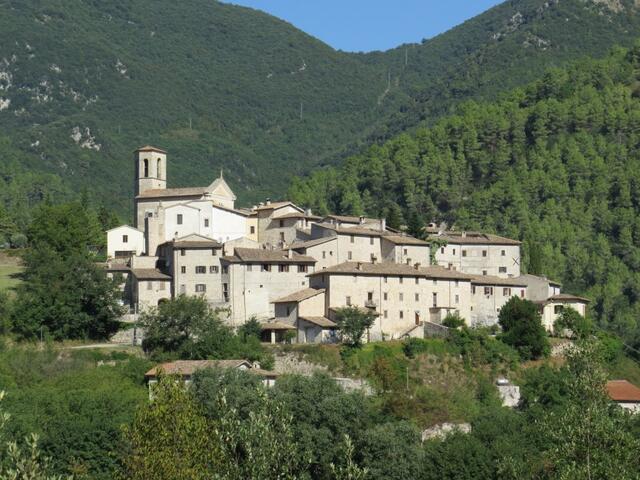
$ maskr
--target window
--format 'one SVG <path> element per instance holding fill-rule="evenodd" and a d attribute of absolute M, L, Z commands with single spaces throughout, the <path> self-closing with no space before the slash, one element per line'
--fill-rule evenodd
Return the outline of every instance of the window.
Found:
<path fill-rule="evenodd" d="M 374 301 L 373 300 L 373 291 L 372 293 L 371 291 L 367 293 L 367 300 L 370 302 Z"/>
<path fill-rule="evenodd" d="M 503 288 L 503 296 L 511 296 L 511 289 L 509 288 Z"/>
<path fill-rule="evenodd" d="M 284 232 L 280 232 L 279 237 L 281 242 L 285 242 L 285 234 Z"/>
<path fill-rule="evenodd" d="M 186 266 L 181 266 L 181 272 L 182 274 L 186 274 Z"/>
<path fill-rule="evenodd" d="M 288 306 L 286 308 L 286 316 L 289 316 L 291 312 L 291 308 L 292 307 Z"/>
<path fill-rule="evenodd" d="M 433 279 L 433 285 L 436 286 L 437 284 L 437 279 Z"/>
<path fill-rule="evenodd" d="M 181 295 L 182 294 L 186 294 L 186 285 L 182 284 L 181 283 L 179 290 Z"/>
<path fill-rule="evenodd" d="M 467 257 L 467 252 L 466 250 L 462 250 L 462 257 Z"/>
<path fill-rule="evenodd" d="M 279 272 L 284 273 L 289 272 L 289 265 L 279 265 Z"/>
<path fill-rule="evenodd" d="M 399 318 L 402 319 L 403 319 L 404 315 L 404 313 L 401 309 L 401 311 L 399 311 Z"/>
<path fill-rule="evenodd" d="M 459 280 L 456 279 L 454 282 L 455 287 L 458 287 L 459 285 Z"/>
<path fill-rule="evenodd" d="M 482 256 L 485 257 L 487 257 L 487 250 L 483 250 L 482 252 Z"/>
<path fill-rule="evenodd" d="M 348 260 L 352 260 L 353 256 L 352 257 L 352 253 L 350 250 L 348 253 Z"/>
<path fill-rule="evenodd" d="M 554 313 L 556 314 L 560 314 L 563 310 L 563 306 L 561 305 L 558 305 L 554 306 Z"/>
<path fill-rule="evenodd" d="M 507 267 L 506 267 L 502 266 L 504 267 L 499 267 L 499 273 L 507 273 Z"/>
<path fill-rule="evenodd" d="M 432 296 L 432 303 L 433 307 L 437 307 L 437 293 L 433 293 Z"/>
<path fill-rule="evenodd" d="M 374 245 L 374 237 L 370 237 L 370 245 Z"/>
<path fill-rule="evenodd" d="M 486 276 L 487 274 L 487 270 L 483 270 L 482 274 L 484 275 L 482 276 Z"/>
<path fill-rule="evenodd" d="M 279 220 L 279 228 L 283 228 L 284 226 L 284 220 Z"/>
<path fill-rule="evenodd" d="M 161 159 L 158 158 L 157 161 L 157 176 L 158 178 L 162 178 L 161 171 Z"/>
<path fill-rule="evenodd" d="M 385 310 L 384 309 L 383 316 L 385 319 L 388 318 L 388 312 L 389 311 Z"/>
<path fill-rule="evenodd" d="M 524 298 L 525 296 L 525 291 L 523 288 L 520 293 L 521 293 L 521 298 Z"/>
<path fill-rule="evenodd" d="M 206 218 L 204 220 L 204 227 L 207 228 L 209 227 L 209 220 L 210 219 Z"/>
<path fill-rule="evenodd" d="M 441 247 L 441 254 L 444 254 L 445 252 L 445 247 Z"/>
<path fill-rule="evenodd" d="M 415 280 L 415 284 L 418 285 L 419 285 L 419 279 L 420 281 L 419 277 L 416 277 Z"/>
<path fill-rule="evenodd" d="M 144 159 L 143 162 L 143 177 L 148 177 L 149 175 L 149 164 L 147 159 Z"/>
<path fill-rule="evenodd" d="M 370 259 L 371 263 L 375 263 L 376 259 L 376 257 L 374 253 L 371 253 L 370 255 Z"/>
<path fill-rule="evenodd" d="M 180 252 L 181 256 L 185 256 L 186 255 L 186 251 L 183 247 Z"/>
<path fill-rule="evenodd" d="M 383 298 L 386 302 L 388 299 L 388 294 L 389 293 L 385 292 L 383 294 Z"/>
<path fill-rule="evenodd" d="M 405 256 L 408 255 L 408 249 L 406 248 L 404 248 L 404 254 Z"/>
<path fill-rule="evenodd" d="M 389 277 L 385 276 L 384 275 L 383 280 L 385 284 L 388 283 L 388 278 Z"/>
<path fill-rule="evenodd" d="M 455 247 L 452 251 L 454 256 L 456 255 L 456 250 Z"/>
<path fill-rule="evenodd" d="M 263 264 L 261 268 L 261 271 L 266 272 L 270 272 L 271 270 L 271 265 L 267 264 Z"/>
<path fill-rule="evenodd" d="M 246 267 L 246 271 L 248 272 L 252 272 L 253 270 L 253 265 L 249 264 L 247 264 Z"/>
<path fill-rule="evenodd" d="M 403 276 L 399 277 L 399 283 L 402 284 L 403 284 L 403 277 L 401 277 Z"/>
<path fill-rule="evenodd" d="M 502 257 L 506 256 L 506 252 L 505 250 L 501 250 L 501 256 L 504 256 Z"/>
<path fill-rule="evenodd" d="M 219 272 L 219 267 L 217 266 L 210 266 L 209 269 L 209 273 L 214 274 L 220 273 Z"/>
<path fill-rule="evenodd" d="M 454 300 L 455 304 L 459 304 L 459 295 L 457 294 L 456 293 L 455 298 Z"/>
<path fill-rule="evenodd" d="M 322 258 L 325 259 L 326 259 L 326 252 L 324 251 L 322 251 Z"/>
<path fill-rule="evenodd" d="M 347 306 L 351 306 L 351 298 L 350 296 L 346 296 L 346 304 Z"/>
<path fill-rule="evenodd" d="M 177 223 L 178 225 L 182 225 L 183 223 L 183 215 L 181 214 L 177 214 Z"/>
<path fill-rule="evenodd" d="M 250 234 L 253 234 L 251 235 L 255 234 L 255 226 L 251 226 L 250 229 Z"/>
<path fill-rule="evenodd" d="M 493 295 L 493 287 L 484 287 L 484 295 Z"/>
<path fill-rule="evenodd" d="M 204 284 L 197 284 L 196 283 L 195 288 L 196 293 L 202 293 L 206 292 L 206 285 Z"/>
<path fill-rule="evenodd" d="M 160 291 L 162 291 L 166 290 L 166 282 L 161 281 L 158 285 Z"/>
<path fill-rule="evenodd" d="M 147 281 L 147 290 L 153 290 L 153 282 L 151 281 Z"/>
<path fill-rule="evenodd" d="M 420 293 L 415 293 L 415 301 L 418 302 L 420 301 L 419 294 Z"/>
<path fill-rule="evenodd" d="M 217 251 L 214 247 L 211 251 L 212 256 L 217 256 Z"/>
<path fill-rule="evenodd" d="M 403 293 L 399 293 L 399 301 L 401 301 L 402 302 L 404 298 L 404 297 Z"/>
<path fill-rule="evenodd" d="M 354 235 L 350 235 L 350 243 L 353 243 L 351 244 L 355 243 L 355 239 Z"/>
<path fill-rule="evenodd" d="M 222 269 L 222 274 L 228 274 L 228 266 L 223 266 Z"/>
<path fill-rule="evenodd" d="M 471 288 L 471 293 L 474 294 L 476 293 L 476 288 L 477 287 L 473 286 Z"/>
<path fill-rule="evenodd" d="M 128 243 L 128 235 L 123 235 L 122 238 L 122 242 L 124 243 Z"/>
<path fill-rule="evenodd" d="M 308 266 L 306 265 L 298 265 L 297 269 L 298 271 L 298 273 L 306 273 L 308 270 Z"/>
<path fill-rule="evenodd" d="M 206 267 L 204 266 L 196 266 L 195 269 L 195 273 L 198 274 L 205 274 L 206 272 Z"/>

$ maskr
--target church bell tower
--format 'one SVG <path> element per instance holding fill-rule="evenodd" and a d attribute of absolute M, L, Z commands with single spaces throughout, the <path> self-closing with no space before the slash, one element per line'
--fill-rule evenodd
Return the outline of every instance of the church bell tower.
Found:
<path fill-rule="evenodd" d="M 155 189 L 166 189 L 166 162 L 167 155 L 166 151 L 150 146 L 145 146 L 138 149 L 134 152 L 134 159 L 136 167 L 135 180 L 135 195 L 136 197 L 148 190 Z"/>

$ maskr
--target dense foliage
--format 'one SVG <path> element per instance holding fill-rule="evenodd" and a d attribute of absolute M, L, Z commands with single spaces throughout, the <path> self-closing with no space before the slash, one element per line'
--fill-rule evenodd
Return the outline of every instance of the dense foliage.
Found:
<path fill-rule="evenodd" d="M 336 309 L 335 316 L 335 321 L 339 328 L 341 338 L 343 343 L 350 347 L 355 348 L 362 346 L 363 338 L 368 329 L 374 324 L 376 317 L 375 311 L 365 310 L 355 306 L 349 306 Z"/>
<path fill-rule="evenodd" d="M 246 359 L 252 361 L 260 361 L 262 366 L 268 368 L 272 362 L 272 358 L 260 343 L 259 334 L 259 325 L 255 322 L 251 322 L 237 333 L 222 320 L 221 316 L 229 312 L 213 310 L 203 297 L 181 295 L 161 303 L 155 308 L 147 310 L 141 315 L 140 322 L 145 331 L 143 349 L 155 360 L 178 359 Z"/>
<path fill-rule="evenodd" d="M 481 229 L 524 240 L 522 270 L 545 275 L 563 282 L 565 291 L 583 293 L 593 300 L 592 311 L 600 326 L 608 327 L 640 345 L 640 331 L 637 320 L 640 313 L 640 195 L 638 151 L 640 126 L 640 46 L 630 50 L 617 50 L 604 61 L 583 61 L 566 70 L 551 70 L 540 81 L 513 92 L 499 103 L 467 103 L 454 114 L 428 129 L 419 129 L 415 135 L 403 135 L 348 160 L 343 168 L 322 170 L 291 185 L 291 200 L 324 211 L 387 216 L 399 225 L 416 212 L 426 221 L 443 221 L 460 229 Z"/>
<path fill-rule="evenodd" d="M 500 309 L 498 322 L 502 330 L 500 337 L 503 342 L 517 349 L 523 359 L 536 359 L 549 354 L 549 343 L 546 332 L 542 324 L 541 317 L 537 305 L 530 301 L 514 296 Z"/>
<path fill-rule="evenodd" d="M 67 201 L 74 191 L 90 187 L 94 196 L 115 206 L 121 213 L 130 212 L 133 169 L 130 150 L 142 144 L 156 143 L 170 151 L 169 177 L 175 185 L 201 184 L 212 179 L 222 166 L 226 177 L 243 201 L 263 200 L 265 196 L 281 195 L 291 175 L 304 173 L 319 165 L 333 162 L 362 145 L 415 125 L 421 120 L 432 121 L 464 99 L 496 96 L 501 90 L 538 78 L 544 68 L 586 55 L 602 55 L 614 44 L 628 45 L 639 32 L 640 18 L 630 0 L 611 2 L 625 7 L 611 9 L 599 2 L 576 0 L 521 0 L 506 2 L 434 39 L 384 52 L 357 54 L 339 53 L 290 25 L 261 12 L 210 0 L 71 1 L 4 0 L 0 28 L 0 202 L 19 229 L 29 217 L 28 208 L 45 198 Z"/>
<path fill-rule="evenodd" d="M 119 329 L 121 313 L 119 280 L 107 278 L 104 268 L 96 264 L 96 255 L 104 241 L 103 228 L 97 213 L 80 203 L 71 203 L 56 206 L 42 205 L 38 207 L 28 231 L 31 245 L 24 257 L 25 267 L 23 282 L 18 286 L 15 302 L 11 310 L 11 330 L 23 338 L 29 339 L 51 337 L 57 340 L 68 339 L 107 339 Z"/>

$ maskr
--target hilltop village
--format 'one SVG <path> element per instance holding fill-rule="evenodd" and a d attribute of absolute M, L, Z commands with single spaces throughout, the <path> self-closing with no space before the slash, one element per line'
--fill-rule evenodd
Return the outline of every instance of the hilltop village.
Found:
<path fill-rule="evenodd" d="M 335 215 L 318 216 L 288 201 L 266 201 L 248 208 L 237 208 L 235 196 L 222 174 L 206 187 L 167 188 L 167 152 L 147 145 L 135 151 L 135 225 L 123 225 L 107 231 L 108 275 L 122 275 L 123 301 L 130 311 L 126 318 L 133 322 L 140 313 L 178 295 L 202 295 L 213 308 L 220 309 L 229 325 L 238 327 L 254 317 L 261 323 L 264 341 L 279 342 L 287 335 L 298 343 L 337 342 L 335 310 L 349 305 L 372 311 L 378 318 L 367 334 L 368 341 L 425 336 L 425 332 L 438 327 L 448 314 L 457 313 L 472 326 L 496 325 L 500 309 L 513 295 L 538 303 L 544 327 L 550 331 L 559 312 L 567 305 L 584 315 L 588 300 L 561 292 L 561 285 L 547 278 L 521 273 L 521 242 L 485 232 L 448 231 L 430 223 L 422 240 L 388 227 L 384 219 Z"/>

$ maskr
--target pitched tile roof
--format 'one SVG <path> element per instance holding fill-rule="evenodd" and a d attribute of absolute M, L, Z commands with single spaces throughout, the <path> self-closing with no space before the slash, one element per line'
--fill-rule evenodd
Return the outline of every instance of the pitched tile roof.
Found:
<path fill-rule="evenodd" d="M 310 248 L 318 245 L 326 243 L 333 240 L 336 240 L 336 236 L 329 236 L 327 237 L 323 237 L 316 239 L 304 241 L 293 242 L 290 246 L 293 250 Z"/>
<path fill-rule="evenodd" d="M 299 302 L 313 297 L 317 295 L 325 292 L 325 289 L 307 288 L 291 294 L 280 298 L 273 301 L 270 303 L 284 303 Z"/>
<path fill-rule="evenodd" d="M 491 244 L 496 245 L 519 245 L 522 243 L 516 240 L 492 234 L 479 232 L 469 232 L 447 231 L 440 234 L 428 236 L 430 240 L 440 240 L 455 244 L 483 245 L 487 245 Z"/>
<path fill-rule="evenodd" d="M 132 274 L 139 280 L 171 280 L 171 276 L 164 274 L 160 270 L 151 268 L 139 268 L 131 270 Z"/>
<path fill-rule="evenodd" d="M 494 285 L 515 286 L 526 287 L 528 286 L 526 282 L 519 278 L 504 278 L 495 276 L 483 275 L 472 275 L 472 284 L 483 285 Z"/>
<path fill-rule="evenodd" d="M 386 233 L 378 229 L 368 228 L 367 229 L 366 225 L 355 227 L 343 227 L 332 224 L 326 223 L 320 223 L 316 226 L 334 231 L 340 234 L 356 235 L 365 236 L 381 236 Z"/>
<path fill-rule="evenodd" d="M 226 260 L 234 262 L 265 263 L 316 263 L 316 261 L 313 257 L 302 255 L 292 251 L 292 256 L 288 257 L 288 250 L 272 250 L 243 248 L 235 248 L 235 253 L 234 257 L 224 257 Z"/>
<path fill-rule="evenodd" d="M 336 328 L 338 327 L 336 323 L 322 316 L 301 316 L 300 319 L 316 325 L 325 328 Z"/>
<path fill-rule="evenodd" d="M 179 188 L 157 189 L 150 189 L 143 192 L 135 198 L 154 198 L 177 197 L 195 197 L 204 195 L 207 191 L 209 187 L 188 187 L 186 188 Z"/>
<path fill-rule="evenodd" d="M 619 402 L 640 402 L 640 388 L 625 380 L 613 380 L 607 382 L 606 389 L 609 396 L 612 400 Z"/>
<path fill-rule="evenodd" d="M 313 220 L 319 220 L 322 218 L 317 216 L 312 215 L 308 215 L 304 213 L 300 212 L 293 212 L 295 213 L 290 213 L 275 217 L 274 216 L 274 220 L 281 219 L 297 218 L 301 218 Z"/>
<path fill-rule="evenodd" d="M 366 223 L 370 223 L 379 222 L 379 220 L 365 217 L 354 216 L 334 215 L 328 215 L 323 218 L 333 219 L 340 222 L 347 223 L 357 224 Z"/>
<path fill-rule="evenodd" d="M 398 276 L 421 277 L 470 281 L 474 276 L 437 266 L 417 267 L 412 265 L 393 263 L 389 262 L 379 263 L 349 262 L 345 262 L 307 275 L 312 276 L 329 274 L 342 275 L 384 276 Z"/>
<path fill-rule="evenodd" d="M 383 235 L 382 239 L 398 245 L 420 245 L 429 246 L 428 242 L 421 240 L 411 236 L 405 235 Z"/>
<path fill-rule="evenodd" d="M 134 151 L 137 152 L 143 152 L 152 151 L 166 154 L 167 153 L 166 151 L 159 148 L 148 145 L 141 147 Z"/>
<path fill-rule="evenodd" d="M 238 368 L 242 366 L 246 366 L 248 372 L 257 373 L 263 373 L 262 370 L 253 368 L 253 366 L 249 361 L 241 359 L 236 359 L 232 360 L 179 360 L 171 362 L 167 362 L 156 366 L 146 372 L 145 377 L 155 377 L 161 372 L 167 375 L 176 375 L 189 376 L 193 375 L 196 371 L 209 368 Z"/>
<path fill-rule="evenodd" d="M 276 202 L 270 202 L 270 203 L 258 206 L 255 210 L 266 210 L 275 209 L 290 205 L 298 209 L 299 209 L 293 202 L 289 201 L 280 201 Z"/>
<path fill-rule="evenodd" d="M 590 303 L 590 300 L 586 298 L 566 293 L 562 293 L 550 297 L 546 302 L 550 302 L 575 301 L 579 302 Z"/>
<path fill-rule="evenodd" d="M 269 322 L 265 322 L 260 324 L 261 329 L 264 330 L 295 330 L 295 327 L 291 325 L 281 322 L 275 321 L 271 321 Z"/>

